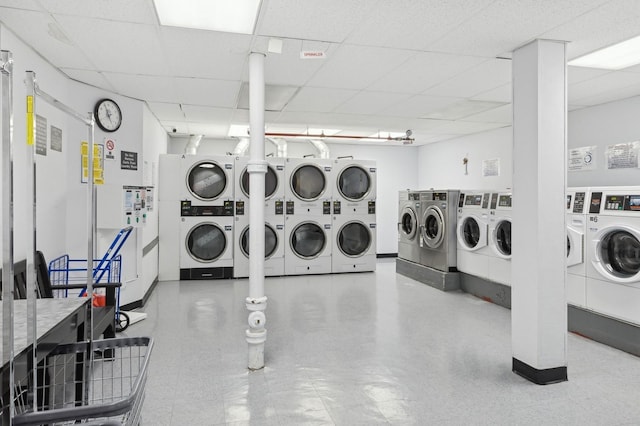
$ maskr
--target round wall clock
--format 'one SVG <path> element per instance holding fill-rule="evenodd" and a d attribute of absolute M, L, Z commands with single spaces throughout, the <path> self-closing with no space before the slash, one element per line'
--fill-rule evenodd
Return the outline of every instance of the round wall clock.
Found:
<path fill-rule="evenodd" d="M 122 114 L 120 108 L 116 102 L 110 99 L 101 99 L 96 104 L 94 108 L 94 117 L 99 128 L 106 132 L 115 132 L 121 126 L 122 120 Z"/>

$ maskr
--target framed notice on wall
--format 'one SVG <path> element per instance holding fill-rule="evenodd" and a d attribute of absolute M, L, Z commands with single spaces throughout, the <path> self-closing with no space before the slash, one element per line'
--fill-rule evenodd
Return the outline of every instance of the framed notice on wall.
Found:
<path fill-rule="evenodd" d="M 606 153 L 607 167 L 609 169 L 638 168 L 638 153 L 640 149 L 640 141 L 636 141 L 632 142 L 613 145 L 608 145 Z"/>
<path fill-rule="evenodd" d="M 596 157 L 597 146 L 587 146 L 585 147 L 580 147 L 569 150 L 567 169 L 570 172 L 595 170 L 597 166 Z"/>
<path fill-rule="evenodd" d="M 483 177 L 496 176 L 500 176 L 500 158 L 493 159 L 482 160 L 482 173 Z"/>

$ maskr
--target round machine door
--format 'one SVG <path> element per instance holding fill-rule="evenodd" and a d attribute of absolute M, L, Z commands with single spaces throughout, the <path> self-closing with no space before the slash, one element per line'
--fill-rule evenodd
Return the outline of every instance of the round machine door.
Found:
<path fill-rule="evenodd" d="M 501 219 L 497 221 L 497 222 L 492 234 L 492 240 L 495 253 L 499 256 L 506 259 L 511 259 L 511 221 L 507 219 Z"/>
<path fill-rule="evenodd" d="M 640 232 L 632 228 L 620 226 L 618 227 L 602 229 L 594 238 L 593 242 L 595 246 L 595 254 L 593 263 L 597 271 L 604 277 L 609 280 L 614 282 L 625 283 L 640 282 Z"/>
<path fill-rule="evenodd" d="M 371 178 L 368 172 L 363 167 L 354 165 L 344 168 L 339 175 L 337 181 L 337 189 L 342 196 L 348 200 L 353 201 L 361 201 L 371 192 Z"/>
<path fill-rule="evenodd" d="M 309 164 L 299 166 L 292 174 L 290 182 L 291 189 L 298 198 L 304 201 L 313 201 L 317 199 L 325 192 L 326 184 L 325 174 L 317 165 Z"/>
<path fill-rule="evenodd" d="M 371 246 L 372 238 L 371 232 L 369 230 L 362 222 L 357 221 L 353 221 L 343 225 L 339 230 L 338 234 L 337 243 L 340 252 L 349 257 L 359 257 L 365 254 Z"/>
<path fill-rule="evenodd" d="M 223 255 L 227 246 L 227 240 L 224 230 L 216 224 L 212 223 L 200 223 L 189 231 L 185 241 L 187 252 L 192 258 L 200 262 L 207 263 L 215 261 Z"/>
<path fill-rule="evenodd" d="M 443 243 L 445 232 L 445 227 L 444 216 L 441 210 L 435 206 L 429 206 L 425 211 L 423 215 L 421 227 L 421 233 L 424 243 L 430 248 L 437 248 Z"/>
<path fill-rule="evenodd" d="M 470 215 L 461 218 L 458 223 L 457 235 L 459 246 L 465 250 L 470 251 L 474 251 L 486 246 L 487 244 L 487 224 L 476 216 Z"/>
<path fill-rule="evenodd" d="M 265 259 L 269 258 L 273 255 L 276 250 L 278 246 L 278 239 L 277 234 L 273 227 L 265 222 Z M 242 232 L 240 239 L 240 247 L 242 252 L 247 258 L 249 257 L 250 243 L 250 237 L 249 226 L 246 226 Z"/>
<path fill-rule="evenodd" d="M 572 266 L 584 263 L 584 237 L 583 233 L 577 230 L 570 226 L 567 226 L 567 266 Z"/>
<path fill-rule="evenodd" d="M 273 167 L 269 165 L 265 177 L 265 199 L 269 199 L 276 191 L 279 185 L 278 178 L 276 172 Z M 245 196 L 249 197 L 250 193 L 250 175 L 245 167 L 242 173 L 240 183 L 241 189 Z"/>
<path fill-rule="evenodd" d="M 197 198 L 206 201 L 211 201 L 217 199 L 224 192 L 227 185 L 227 179 L 225 170 L 216 163 L 212 161 L 202 161 L 193 165 L 190 169 L 186 177 L 187 181 L 187 187 L 191 194 Z"/>
<path fill-rule="evenodd" d="M 313 222 L 303 222 L 295 227 L 291 234 L 290 241 L 291 250 L 299 257 L 305 259 L 313 259 L 319 256 L 324 250 L 326 246 L 327 240 L 325 233 L 321 226 Z"/>
<path fill-rule="evenodd" d="M 399 226 L 399 231 L 402 237 L 409 240 L 413 240 L 417 234 L 417 230 L 418 226 L 416 213 L 411 207 L 406 207 L 402 210 L 401 214 Z"/>

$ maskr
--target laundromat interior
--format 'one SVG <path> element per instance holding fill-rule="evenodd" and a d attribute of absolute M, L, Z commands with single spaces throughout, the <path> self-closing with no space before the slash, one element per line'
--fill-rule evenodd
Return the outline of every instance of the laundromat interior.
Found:
<path fill-rule="evenodd" d="M 631 0 L 474 1 L 290 0 L 0 0 L 0 113 L 2 193 L 2 365 L 1 424 L 294 425 L 639 425 L 640 421 L 640 2 Z"/>

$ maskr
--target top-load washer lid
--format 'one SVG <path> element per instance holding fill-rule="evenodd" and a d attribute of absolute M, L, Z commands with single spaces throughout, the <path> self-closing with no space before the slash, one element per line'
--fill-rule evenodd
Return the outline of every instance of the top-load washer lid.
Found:
<path fill-rule="evenodd" d="M 473 251 L 486 246 L 487 242 L 487 233 L 486 229 L 487 227 L 486 223 L 482 223 L 474 216 L 466 216 L 459 222 L 458 229 L 458 242 L 467 250 Z"/>
<path fill-rule="evenodd" d="M 414 210 L 410 207 L 405 207 L 402 211 L 400 219 L 399 227 L 399 231 L 408 239 L 412 239 L 416 237 L 418 227 L 416 214 Z"/>
<path fill-rule="evenodd" d="M 269 165 L 265 177 L 265 199 L 269 199 L 276 191 L 279 185 L 278 178 L 276 172 L 271 165 Z M 241 178 L 240 185 L 243 192 L 248 198 L 250 194 L 250 175 L 245 167 L 242 173 Z"/>
<path fill-rule="evenodd" d="M 290 239 L 291 248 L 296 255 L 304 259 L 312 259 L 318 257 L 322 252 L 326 245 L 326 238 L 324 230 L 317 223 L 311 222 L 304 222 L 300 224 L 292 231 Z"/>
<path fill-rule="evenodd" d="M 196 197 L 202 200 L 209 201 L 217 199 L 224 191 L 227 186 L 227 177 L 224 169 L 219 166 L 216 162 L 205 160 L 195 164 L 190 168 L 186 178 L 188 190 Z"/>
<path fill-rule="evenodd" d="M 444 217 L 441 210 L 435 206 L 429 206 L 424 213 L 421 225 L 421 234 L 426 245 L 430 248 L 435 248 L 439 247 L 444 239 L 445 229 Z"/>
<path fill-rule="evenodd" d="M 362 223 L 358 221 L 353 221 L 343 225 L 338 232 L 338 237 L 337 241 L 339 250 L 345 255 L 349 257 L 359 257 L 366 253 L 371 245 L 372 238 L 369 229 Z"/>
<path fill-rule="evenodd" d="M 303 201 L 312 201 L 317 199 L 325 192 L 326 184 L 326 180 L 324 172 L 321 170 L 319 166 L 312 164 L 303 164 L 295 169 L 291 176 L 290 186 L 294 194 Z"/>
<path fill-rule="evenodd" d="M 187 252 L 195 260 L 205 263 L 212 262 L 219 258 L 224 252 L 227 246 L 227 241 L 224 230 L 214 223 L 200 223 L 191 229 L 188 234 L 185 241 Z"/>
<path fill-rule="evenodd" d="M 504 219 L 498 221 L 493 233 L 493 242 L 498 254 L 505 258 L 511 258 L 511 221 Z"/>
<path fill-rule="evenodd" d="M 352 165 L 343 169 L 340 173 L 337 180 L 337 189 L 342 196 L 348 200 L 353 201 L 359 201 L 364 199 L 369 193 L 371 189 L 371 179 L 367 171 L 359 165 Z"/>
<path fill-rule="evenodd" d="M 625 229 L 614 229 L 604 234 L 600 240 L 598 247 L 598 251 L 604 271 L 620 281 L 625 280 L 640 280 L 640 241 L 638 236 Z"/>
<path fill-rule="evenodd" d="M 269 258 L 273 255 L 276 250 L 278 246 L 278 239 L 277 234 L 273 227 L 269 224 L 265 223 L 265 259 Z M 243 254 L 247 257 L 249 257 L 250 247 L 250 237 L 249 226 L 247 226 L 242 232 L 240 239 L 240 247 Z"/>

